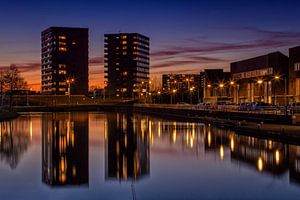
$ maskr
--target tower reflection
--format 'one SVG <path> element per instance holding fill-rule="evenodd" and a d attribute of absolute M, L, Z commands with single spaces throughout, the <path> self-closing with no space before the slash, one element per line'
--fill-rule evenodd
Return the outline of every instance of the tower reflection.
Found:
<path fill-rule="evenodd" d="M 46 184 L 53 186 L 65 186 L 80 185 L 84 184 L 88 185 L 89 179 L 88 152 L 89 148 L 88 145 L 88 113 L 75 113 L 45 113 L 42 117 L 42 181 Z"/>
<path fill-rule="evenodd" d="M 32 134 L 32 121 L 30 116 L 22 116 L 12 121 L 8 121 L 0 122 L 0 159 L 5 162 L 9 165 L 11 169 L 15 169 L 17 166 L 22 156 L 27 150 L 31 142 Z"/>
<path fill-rule="evenodd" d="M 135 116 L 131 113 L 107 113 L 106 117 L 105 128 L 105 180 L 116 180 L 123 181 L 130 180 L 135 181 L 147 176 L 150 174 L 150 155 L 148 123 L 147 119 Z"/>

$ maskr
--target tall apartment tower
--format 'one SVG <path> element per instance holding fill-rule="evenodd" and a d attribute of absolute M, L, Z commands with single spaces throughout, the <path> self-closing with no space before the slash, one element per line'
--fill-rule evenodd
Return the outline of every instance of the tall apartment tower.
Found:
<path fill-rule="evenodd" d="M 71 94 L 82 95 L 86 95 L 88 92 L 88 28 L 78 28 L 56 27 L 51 27 L 41 32 L 41 57 L 42 67 L 41 72 L 42 90 L 42 94 L 63 95 Z"/>
<path fill-rule="evenodd" d="M 111 98 L 136 98 L 142 95 L 148 91 L 146 86 L 149 82 L 149 38 L 143 35 L 136 33 L 121 33 L 119 34 L 104 34 L 104 48 L 105 68 L 106 87 L 106 94 Z"/>

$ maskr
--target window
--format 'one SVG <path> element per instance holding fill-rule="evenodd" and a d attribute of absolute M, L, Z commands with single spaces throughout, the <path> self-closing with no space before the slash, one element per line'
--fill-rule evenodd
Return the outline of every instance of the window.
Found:
<path fill-rule="evenodd" d="M 62 40 L 65 40 L 66 38 L 66 36 L 59 36 L 58 38 Z"/>
<path fill-rule="evenodd" d="M 127 55 L 127 52 L 125 51 L 124 50 L 123 55 Z"/>
<path fill-rule="evenodd" d="M 122 49 L 125 50 L 127 49 L 127 46 L 123 46 Z"/>
<path fill-rule="evenodd" d="M 125 44 L 127 44 L 127 41 L 122 41 L 123 46 Z"/>
<path fill-rule="evenodd" d="M 59 47 L 59 51 L 64 52 L 68 51 L 67 50 L 67 48 L 65 47 Z"/>
<path fill-rule="evenodd" d="M 59 74 L 66 74 L 66 70 L 59 70 Z"/>
<path fill-rule="evenodd" d="M 66 67 L 66 65 L 64 64 L 59 64 L 59 69 L 65 69 Z"/>
<path fill-rule="evenodd" d="M 125 35 L 121 37 L 123 38 L 121 39 L 127 39 L 127 36 Z"/>
<path fill-rule="evenodd" d="M 59 41 L 59 45 L 66 45 L 66 42 L 63 42 Z"/>
<path fill-rule="evenodd" d="M 294 71 L 300 71 L 300 63 L 294 63 Z"/>

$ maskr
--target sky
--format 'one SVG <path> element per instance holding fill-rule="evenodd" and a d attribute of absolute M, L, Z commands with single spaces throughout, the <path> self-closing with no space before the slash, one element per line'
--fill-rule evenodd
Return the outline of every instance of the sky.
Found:
<path fill-rule="evenodd" d="M 231 62 L 278 51 L 288 55 L 288 48 L 300 45 L 300 1 L 292 0 L 274 0 L 270 1 L 262 0 L 212 0 L 208 1 L 196 0 L 151 0 L 147 1 L 139 0 L 111 0 L 93 1 L 71 0 L 59 1 L 12 0 L 0 2 L 0 68 L 5 68 L 13 64 L 18 67 L 30 87 L 36 90 L 40 90 L 40 50 L 40 35 L 43 30 L 51 26 L 82 27 L 89 28 L 89 57 L 90 61 L 89 70 L 89 87 L 103 87 L 104 82 L 103 49 L 104 33 L 137 32 L 150 37 L 150 44 L 151 58 L 150 69 L 151 77 L 159 83 L 162 73 L 197 73 L 209 68 L 223 68 L 228 71 Z"/>

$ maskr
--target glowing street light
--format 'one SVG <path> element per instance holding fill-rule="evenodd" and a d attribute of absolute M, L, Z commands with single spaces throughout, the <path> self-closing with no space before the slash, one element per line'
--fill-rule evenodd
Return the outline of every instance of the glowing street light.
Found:
<path fill-rule="evenodd" d="M 279 80 L 280 78 L 281 77 L 276 75 L 274 78 L 275 80 Z"/>
<path fill-rule="evenodd" d="M 234 85 L 234 81 L 230 81 L 230 85 Z"/>
<path fill-rule="evenodd" d="M 219 86 L 221 88 L 225 87 L 223 86 L 225 85 L 221 83 Z"/>
<path fill-rule="evenodd" d="M 206 86 L 209 88 L 211 88 L 211 85 L 209 84 Z"/>
<path fill-rule="evenodd" d="M 258 80 L 257 82 L 258 84 L 262 84 L 263 82 L 263 80 Z"/>

